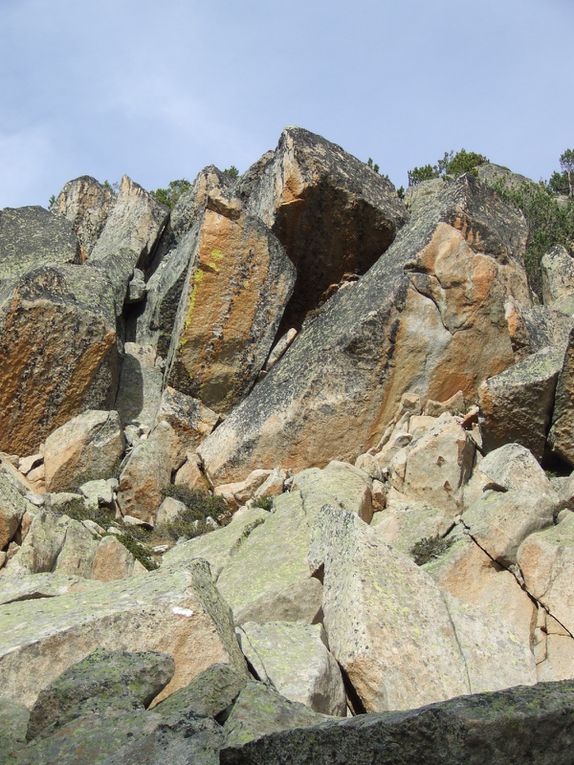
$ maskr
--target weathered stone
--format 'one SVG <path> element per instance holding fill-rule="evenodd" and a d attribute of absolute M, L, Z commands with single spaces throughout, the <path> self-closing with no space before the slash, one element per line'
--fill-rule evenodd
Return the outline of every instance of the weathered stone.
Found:
<path fill-rule="evenodd" d="M 79 489 L 82 495 L 86 498 L 88 505 L 98 507 L 113 507 L 114 496 L 119 484 L 117 478 L 110 478 L 108 479 L 99 479 L 91 480 L 81 485 Z"/>
<path fill-rule="evenodd" d="M 331 286 L 340 283 L 347 274 L 364 274 L 388 247 L 408 215 L 388 180 L 336 145 L 319 136 L 297 127 L 289 127 L 282 132 L 277 148 L 272 154 L 265 156 L 243 175 L 237 189 L 239 196 L 244 199 L 249 213 L 261 219 L 277 236 L 297 270 L 295 290 L 283 317 L 281 333 L 291 328 L 299 329 L 307 313 L 317 307 L 325 298 Z"/>
<path fill-rule="evenodd" d="M 49 491 L 67 491 L 77 489 L 87 481 L 112 477 L 119 466 L 124 449 L 124 441 L 118 413 L 114 411 L 89 410 L 74 418 L 50 434 L 46 441 L 44 451 L 46 486 Z"/>
<path fill-rule="evenodd" d="M 541 602 L 548 612 L 574 637 L 574 588 L 573 584 L 574 568 L 574 513 L 568 512 L 561 519 L 559 523 L 537 533 L 532 534 L 523 541 L 518 551 L 517 561 L 524 578 L 526 588 L 531 595 Z"/>
<path fill-rule="evenodd" d="M 146 297 L 147 287 L 145 281 L 145 276 L 142 270 L 135 268 L 132 276 L 128 284 L 128 290 L 126 298 L 126 303 L 131 304 L 140 302 Z"/>
<path fill-rule="evenodd" d="M 320 713 L 343 716 L 346 712 L 346 698 L 342 677 L 338 665 L 325 646 L 322 626 L 283 622 L 271 622 L 261 625 L 248 621 L 238 628 L 238 635 L 243 653 L 261 680 L 269 683 L 288 700 L 299 702 Z"/>
<path fill-rule="evenodd" d="M 277 731 L 307 726 L 322 722 L 325 718 L 302 704 L 288 700 L 270 687 L 262 683 L 250 682 L 242 689 L 224 726 L 225 740 L 227 746 L 240 746 L 248 742 Z"/>
<path fill-rule="evenodd" d="M 30 506 L 19 491 L 14 481 L 10 480 L 6 474 L 0 472 L 0 549 L 4 549 L 13 538 L 20 524 L 23 515 Z"/>
<path fill-rule="evenodd" d="M 357 765 L 410 765 L 417 763 L 428 765 L 521 765 L 528 762 L 538 765 L 569 765 L 572 759 L 574 703 L 574 684 L 570 682 L 539 684 L 533 687 L 519 687 L 493 693 L 462 697 L 415 710 L 356 717 L 345 721 L 330 722 L 266 735 L 245 745 L 231 742 L 221 752 L 221 765 L 290 765 L 294 763 L 312 763 L 316 765 L 346 765 L 351 762 Z"/>
<path fill-rule="evenodd" d="M 535 305 L 527 309 L 512 299 L 508 299 L 506 306 L 506 315 L 512 344 L 516 360 L 520 360 L 545 348 L 553 347 L 564 351 L 567 347 L 569 334 L 574 326 L 574 317 L 566 315 L 544 305 Z"/>
<path fill-rule="evenodd" d="M 15 701 L 0 696 L 0 765 L 9 765 L 10 752 L 26 741 L 26 733 L 30 714 L 28 709 L 24 706 Z"/>
<path fill-rule="evenodd" d="M 175 670 L 174 658 L 166 654 L 154 652 L 133 652 L 98 649 L 81 661 L 72 665 L 41 691 L 31 711 L 27 735 L 28 741 L 39 736 L 45 737 L 75 718 L 97 712 L 104 712 L 109 709 L 128 710 L 147 707 L 172 678 Z"/>
<path fill-rule="evenodd" d="M 112 189 L 108 186 L 100 184 L 97 180 L 89 176 L 83 176 L 66 183 L 56 199 L 51 211 L 64 217 L 70 222 L 79 244 L 83 261 L 87 259 L 101 233 L 115 199 Z"/>
<path fill-rule="evenodd" d="M 0 211 L 0 281 L 23 276 L 26 272 L 45 266 L 79 263 L 79 249 L 71 224 L 39 206 L 17 208 L 6 208 Z"/>
<path fill-rule="evenodd" d="M 507 627 L 500 628 L 478 611 L 466 613 L 461 605 L 445 599 L 431 577 L 408 558 L 378 541 L 373 530 L 352 514 L 327 506 L 319 514 L 309 555 L 310 565 L 314 571 L 323 570 L 323 605 L 324 623 L 331 651 L 346 673 L 367 711 L 411 708 L 414 704 L 440 700 L 479 689 L 492 690 L 522 682 L 536 682 L 534 658 Z M 473 633 L 480 633 L 482 640 L 478 645 L 472 638 Z"/>
<path fill-rule="evenodd" d="M 375 514 L 371 525 L 376 531 L 376 538 L 405 554 L 410 556 L 413 546 L 423 538 L 442 536 L 448 531 L 452 524 L 452 516 L 445 511 L 416 500 L 412 500 L 400 495 L 393 490 L 387 497 L 385 509 Z"/>
<path fill-rule="evenodd" d="M 479 390 L 481 417 L 481 432 L 485 451 L 490 451 L 510 442 L 520 443 L 530 450 L 536 458 L 542 459 L 545 449 L 546 437 L 552 414 L 556 384 L 563 360 L 563 354 L 560 349 L 547 348 L 527 357 L 512 367 L 484 382 Z"/>
<path fill-rule="evenodd" d="M 32 455 L 19 459 L 18 469 L 23 475 L 27 475 L 33 470 L 40 465 L 43 461 L 43 453 L 37 453 L 39 454 Z"/>
<path fill-rule="evenodd" d="M 168 386 L 164 389 L 156 418 L 156 422 L 166 421 L 174 430 L 178 436 L 183 449 L 193 451 L 204 438 L 210 434 L 219 421 L 219 415 L 207 407 L 199 400 L 186 395 Z"/>
<path fill-rule="evenodd" d="M 4 575 L 8 572 L 13 576 L 24 574 L 49 572 L 54 570 L 66 536 L 66 532 L 71 519 L 65 516 L 58 516 L 47 510 L 39 510 L 32 514 L 32 521 L 28 531 L 19 549 L 7 562 L 2 572 Z"/>
<path fill-rule="evenodd" d="M 389 250 L 351 290 L 339 290 L 301 334 L 273 370 L 197 449 L 214 484 L 241 479 L 254 468 L 281 467 L 297 470 L 310 465 L 321 465 L 334 458 L 350 461 L 378 443 L 406 390 L 441 402 L 460 390 L 467 399 L 474 400 L 479 384 L 515 362 L 505 312 L 505 301 L 512 295 L 525 304 L 530 300 L 523 263 L 526 229 L 523 217 L 503 204 L 499 198 L 468 175 L 446 186 L 433 204 L 401 231 Z"/>
<path fill-rule="evenodd" d="M 109 765 L 161 765 L 166 762 L 172 765 L 219 765 L 219 750 L 223 738 L 221 730 L 215 721 L 207 719 L 187 718 L 170 718 L 142 710 L 122 711 L 112 709 L 77 718 L 48 737 L 35 740 L 14 754 L 13 765 L 93 765 L 99 762 Z"/>
<path fill-rule="evenodd" d="M 30 705 L 34 703 L 39 693 L 66 669 L 98 648 L 111 650 L 152 651 L 158 650 L 173 655 L 176 667 L 174 677 L 157 699 L 158 701 L 187 684 L 198 674 L 215 663 L 227 663 L 244 672 L 244 662 L 236 641 L 228 608 L 215 589 L 210 576 L 208 564 L 203 561 L 192 561 L 174 570 L 151 572 L 145 576 L 100 584 L 85 591 L 40 600 L 11 603 L 0 608 L 0 666 L 4 695 Z"/>
<path fill-rule="evenodd" d="M 551 448 L 561 458 L 574 465 L 574 329 L 570 334 L 568 345 L 561 370 L 558 378 L 552 424 L 549 434 L 548 441 Z"/>
<path fill-rule="evenodd" d="M 113 283 L 117 306 L 120 313 L 126 295 L 128 284 L 136 267 L 147 267 L 154 247 L 165 225 L 168 215 L 168 210 L 156 201 L 154 197 L 127 176 L 123 176 L 120 183 L 119 192 L 106 221 L 105 225 L 90 254 L 89 264 L 107 274 Z"/>
<path fill-rule="evenodd" d="M 153 525 L 156 513 L 163 499 L 162 491 L 171 481 L 172 471 L 178 468 L 183 460 L 180 456 L 181 446 L 174 430 L 166 422 L 160 422 L 148 439 L 143 441 L 134 448 L 124 466 L 119 479 L 119 490 L 117 499 L 123 515 L 131 515 Z"/>
<path fill-rule="evenodd" d="M 0 290 L 0 449 L 9 449 L 21 454 L 29 454 L 37 450 L 48 434 L 85 409 L 109 408 L 115 396 L 117 373 L 116 325 L 113 302 L 109 284 L 103 277 L 83 266 L 68 265 L 35 269 L 14 283 L 6 283 Z"/>
<path fill-rule="evenodd" d="M 271 470 L 254 470 L 243 481 L 216 486 L 214 490 L 214 494 L 223 498 L 227 503 L 233 507 L 239 507 L 253 497 L 257 489 L 271 476 Z"/>
<path fill-rule="evenodd" d="M 159 529 L 165 527 L 174 522 L 187 510 L 187 506 L 182 502 L 172 497 L 167 496 L 163 500 L 157 512 L 155 520 L 155 526 Z"/>
<path fill-rule="evenodd" d="M 235 670 L 228 664 L 215 664 L 194 678 L 190 684 L 180 689 L 156 706 L 154 711 L 165 716 L 177 715 L 182 716 L 191 714 L 200 716 L 217 717 L 226 711 L 233 703 L 248 681 L 246 675 Z"/>
<path fill-rule="evenodd" d="M 266 480 L 258 487 L 253 496 L 256 499 L 260 499 L 277 496 L 283 493 L 285 489 L 285 485 L 288 475 L 286 471 L 279 469 L 273 469 Z"/>
<path fill-rule="evenodd" d="M 96 583 L 78 576 L 58 573 L 49 573 L 27 574 L 20 573 L 16 576 L 5 576 L 1 579 L 0 596 L 0 605 L 27 600 L 36 600 L 42 598 L 50 598 L 76 591 L 84 590 L 96 585 Z"/>
<path fill-rule="evenodd" d="M 256 219 L 242 216 L 238 219 L 223 212 L 207 209 L 198 221 L 198 231 L 191 257 L 191 263 L 175 321 L 166 374 L 168 384 L 189 395 L 198 398 L 218 412 L 227 412 L 247 393 L 254 383 L 267 357 L 295 280 L 293 265 L 274 236 Z"/>
<path fill-rule="evenodd" d="M 60 574 L 76 575 L 90 578 L 92 571 L 92 565 L 100 542 L 99 537 L 91 531 L 79 521 L 70 519 L 67 524 L 64 540 L 55 565 L 54 570 Z"/>
<path fill-rule="evenodd" d="M 565 298 L 572 298 L 574 294 L 574 259 L 563 245 L 556 245 L 543 256 L 541 263 L 542 287 L 542 296 L 545 305 L 555 307 Z"/>
<path fill-rule="evenodd" d="M 125 354 L 122 363 L 119 388 L 115 405 L 124 427 L 130 424 L 135 424 L 144 426 L 152 430 L 162 396 L 163 371 L 155 365 L 155 353 L 150 346 L 142 346 L 135 343 L 125 343 Z"/>
<path fill-rule="evenodd" d="M 174 484 L 178 486 L 183 486 L 190 490 L 199 489 L 207 490 L 209 486 L 208 482 L 200 467 L 200 462 L 198 456 L 192 452 L 188 452 L 184 463 L 177 472 L 174 479 Z"/>
<path fill-rule="evenodd" d="M 91 565 L 90 576 L 94 579 L 106 582 L 146 573 L 144 566 L 136 560 L 131 552 L 114 536 L 109 535 L 102 538 L 95 550 Z"/>

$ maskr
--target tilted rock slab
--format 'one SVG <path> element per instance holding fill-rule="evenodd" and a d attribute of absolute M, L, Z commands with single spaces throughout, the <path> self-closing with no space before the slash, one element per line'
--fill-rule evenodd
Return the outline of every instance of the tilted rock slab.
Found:
<path fill-rule="evenodd" d="M 221 765 L 291 765 L 295 763 L 312 763 L 316 765 L 371 765 L 412 765 L 416 763 L 432 765 L 519 765 L 529 762 L 538 765 L 570 765 L 572 759 L 574 707 L 574 682 L 540 684 L 530 688 L 520 687 L 493 693 L 462 697 L 405 712 L 393 712 L 357 717 L 343 721 L 329 721 L 322 724 L 277 732 L 263 736 L 242 746 L 240 742 L 232 741 L 221 752 Z"/>
<path fill-rule="evenodd" d="M 69 222 L 38 206 L 18 208 L 6 208 L 0 211 L 0 281 L 23 276 L 26 272 L 44 266 L 80 263 L 80 251 L 72 227 Z"/>
<path fill-rule="evenodd" d="M 561 301 L 574 298 L 574 259 L 563 245 L 556 245 L 547 253 L 543 257 L 541 263 L 542 289 L 543 300 L 545 305 L 559 309 Z"/>
<path fill-rule="evenodd" d="M 124 439 L 118 414 L 114 411 L 89 410 L 79 415 L 51 433 L 45 443 L 44 454 L 46 489 L 50 491 L 72 491 L 88 481 L 112 477 L 118 468 L 124 449 Z"/>
<path fill-rule="evenodd" d="M 359 282 L 337 293 L 303 331 L 274 368 L 198 449 L 211 479 L 215 484 L 241 479 L 256 467 L 284 467 L 296 470 L 311 465 L 321 465 L 334 458 L 348 461 L 377 444 L 406 390 L 439 401 L 446 400 L 460 390 L 471 401 L 482 381 L 512 365 L 514 356 L 505 315 L 505 302 L 510 295 L 525 303 L 530 301 L 523 262 L 527 227 L 521 215 L 504 205 L 498 197 L 471 177 L 464 176 L 451 184 L 399 233 L 392 246 Z"/>
<path fill-rule="evenodd" d="M 495 690 L 521 683 L 536 683 L 535 658 L 506 625 L 500 626 L 485 615 L 443 595 L 430 576 L 405 556 L 378 541 L 376 534 L 356 516 L 339 509 L 325 506 L 317 518 L 309 559 L 311 568 L 323 576 L 323 605 L 324 623 L 331 651 L 346 673 L 367 711 L 382 711 L 386 709 L 405 709 L 475 691 Z"/>
<path fill-rule="evenodd" d="M 110 284 L 103 276 L 83 266 L 65 265 L 37 269 L 28 273 L 19 280 L 0 284 L 0 449 L 21 455 L 34 454 L 48 434 L 85 409 L 108 409 L 113 404 L 117 382 L 117 355 L 115 310 Z"/>
<path fill-rule="evenodd" d="M 211 580 L 208 564 L 203 561 L 193 561 L 175 571 L 159 571 L 129 580 L 102 584 L 81 592 L 38 600 L 13 603 L 0 607 L 0 671 L 3 681 L 3 695 L 32 705 L 41 690 L 66 669 L 98 648 L 113 650 L 147 651 L 152 650 L 171 654 L 175 661 L 175 675 L 161 695 L 161 699 L 190 682 L 195 676 L 215 663 L 228 663 L 244 672 L 244 662 L 235 637 L 228 607 L 220 597 Z"/>
<path fill-rule="evenodd" d="M 97 240 L 102 231 L 115 200 L 113 192 L 111 188 L 100 183 L 95 179 L 89 176 L 82 176 L 66 183 L 57 197 L 51 212 L 62 216 L 70 222 L 73 230 L 77 237 L 81 250 L 82 260 L 87 259 Z"/>
<path fill-rule="evenodd" d="M 570 333 L 569 340 L 561 371 L 558 378 L 552 424 L 548 438 L 549 445 L 556 454 L 574 467 L 574 329 Z"/>

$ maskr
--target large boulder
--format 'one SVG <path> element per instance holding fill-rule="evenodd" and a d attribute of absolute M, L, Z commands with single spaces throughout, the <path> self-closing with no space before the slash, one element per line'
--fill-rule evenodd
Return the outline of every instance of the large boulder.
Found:
<path fill-rule="evenodd" d="M 30 508 L 30 504 L 26 501 L 18 489 L 17 485 L 5 474 L 0 471 L 0 550 L 4 549 L 13 538 L 19 526 L 25 512 Z"/>
<path fill-rule="evenodd" d="M 202 561 L 192 561 L 176 570 L 159 571 L 127 580 L 96 585 L 86 590 L 55 597 L 11 603 L 0 608 L 0 670 L 3 681 L 3 695 L 32 706 L 41 691 L 66 669 L 99 648 L 111 650 L 158 651 L 171 654 L 175 661 L 175 675 L 157 700 L 188 684 L 195 676 L 215 663 L 228 663 L 244 672 L 244 662 L 234 634 L 229 610 L 213 585 L 208 564 Z"/>
<path fill-rule="evenodd" d="M 45 443 L 44 450 L 44 458 L 46 489 L 50 491 L 72 491 L 89 481 L 113 477 L 119 466 L 124 449 L 124 439 L 118 414 L 114 411 L 89 410 L 74 418 L 50 434 Z"/>
<path fill-rule="evenodd" d="M 80 263 L 78 244 L 71 225 L 65 220 L 38 206 L 33 207 L 11 208 L 0 210 L 0 281 L 23 276 L 27 272 L 44 266 Z"/>
<path fill-rule="evenodd" d="M 500 625 L 485 614 L 443 594 L 430 576 L 407 557 L 379 541 L 374 531 L 356 516 L 340 509 L 325 506 L 318 516 L 309 555 L 310 567 L 323 577 L 323 607 L 324 623 L 331 651 L 344 670 L 367 711 L 411 708 L 415 705 L 441 700 L 465 693 L 503 688 L 522 682 L 536 682 L 535 662 L 529 648 L 521 643 L 508 625 Z"/>
<path fill-rule="evenodd" d="M 358 283 L 338 292 L 304 330 L 273 369 L 198 449 L 213 482 L 217 483 L 240 479 L 256 467 L 283 467 L 297 470 L 304 466 L 325 464 L 331 458 L 350 460 L 378 443 L 406 390 L 441 402 L 460 390 L 472 401 L 481 382 L 513 364 L 514 356 L 505 315 L 505 303 L 509 295 L 526 304 L 530 301 L 523 261 L 526 236 L 525 219 L 472 177 L 465 176 L 446 186 L 399 234 L 390 248 Z"/>
<path fill-rule="evenodd" d="M 325 722 L 318 725 L 271 733 L 245 744 L 231 740 L 221 752 L 221 765 L 288 765 L 307 762 L 316 765 L 345 765 L 349 763 L 387 765 L 410 765 L 417 763 L 428 765 L 519 765 L 529 762 L 538 765 L 570 765 L 572 760 L 574 704 L 574 682 L 542 684 L 458 698 L 407 712 L 394 712 L 356 717 L 350 720 Z"/>
<path fill-rule="evenodd" d="M 545 305 L 554 307 L 560 310 L 560 306 L 563 301 L 571 301 L 574 297 L 574 258 L 563 245 L 556 245 L 543 257 L 541 262 L 542 284 L 542 295 Z"/>
<path fill-rule="evenodd" d="M 551 427 L 548 438 L 551 449 L 561 458 L 574 466 L 574 328 L 570 334 L 567 348 L 562 367 L 559 374 L 556 390 L 556 395 Z"/>
<path fill-rule="evenodd" d="M 113 404 L 117 382 L 117 354 L 115 308 L 110 284 L 103 276 L 83 266 L 64 265 L 38 268 L 25 274 L 21 279 L 0 285 L 0 448 L 21 455 L 34 454 L 49 433 L 85 409 L 108 409 Z"/>
<path fill-rule="evenodd" d="M 95 179 L 89 176 L 82 176 L 66 183 L 59 194 L 52 208 L 53 212 L 66 218 L 71 224 L 81 249 L 82 260 L 86 260 L 100 235 L 115 200 L 112 188 L 108 185 L 101 184 Z"/>
<path fill-rule="evenodd" d="M 557 379 L 562 365 L 564 353 L 559 349 L 546 348 L 524 359 L 503 372 L 485 381 L 479 389 L 480 406 L 482 419 L 481 427 L 484 449 L 490 451 L 511 442 L 518 443 L 527 448 L 540 460 L 544 456 L 547 433 L 552 415 Z"/>
<path fill-rule="evenodd" d="M 144 427 L 147 433 L 153 428 L 161 400 L 163 381 L 163 372 L 155 363 L 155 350 L 150 346 L 144 346 L 134 343 L 126 342 L 124 348 L 118 391 L 115 407 L 119 414 L 123 426 Z"/>

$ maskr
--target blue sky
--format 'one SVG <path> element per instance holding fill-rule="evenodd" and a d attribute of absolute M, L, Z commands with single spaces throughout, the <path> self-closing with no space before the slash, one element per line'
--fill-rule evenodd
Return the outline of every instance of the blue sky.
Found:
<path fill-rule="evenodd" d="M 548 177 L 564 147 L 574 147 L 574 0 L 313 0 L 290 4 L 273 0 L 210 1 L 180 0 L 0 0 L 0 207 L 45 203 L 68 180 L 84 173 L 115 182 L 125 172 L 149 189 L 166 184 L 171 178 L 192 177 L 206 164 L 235 165 L 242 171 L 275 143 L 283 126 L 295 123 L 326 136 L 362 159 L 373 157 L 397 185 L 405 183 L 408 168 L 434 161 L 448 149 L 470 148 L 533 178 Z"/>

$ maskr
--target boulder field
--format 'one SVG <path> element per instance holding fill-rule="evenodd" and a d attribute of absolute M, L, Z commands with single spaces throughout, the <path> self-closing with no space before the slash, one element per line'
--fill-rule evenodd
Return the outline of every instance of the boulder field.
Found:
<path fill-rule="evenodd" d="M 169 210 L 128 176 L 114 189 L 85 175 L 67 183 L 50 208 L 0 209 L 0 763 L 17 765 L 315 763 L 572 765 L 574 754 L 574 257 L 566 247 L 556 245 L 542 258 L 540 296 L 532 292 L 525 257 L 530 232 L 523 214 L 503 199 L 496 181 L 529 182 L 490 164 L 463 176 L 420 183 L 401 198 L 385 176 L 320 136 L 289 126 L 271 150 L 238 178 L 208 165 Z"/>

